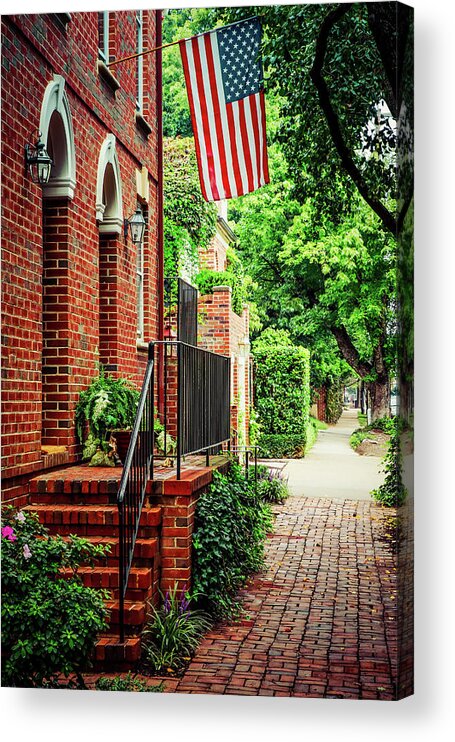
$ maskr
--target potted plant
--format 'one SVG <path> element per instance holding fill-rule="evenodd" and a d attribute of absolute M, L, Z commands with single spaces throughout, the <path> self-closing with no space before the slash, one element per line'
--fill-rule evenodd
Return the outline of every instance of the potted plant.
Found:
<path fill-rule="evenodd" d="M 117 451 L 117 440 L 116 435 L 120 431 L 131 430 L 134 423 L 139 397 L 139 393 L 128 379 L 117 378 L 105 373 L 104 369 L 100 366 L 99 375 L 92 380 L 88 388 L 80 393 L 79 401 L 76 408 L 76 432 L 79 440 L 83 447 L 83 461 L 89 461 L 90 465 L 111 466 L 121 463 Z"/>

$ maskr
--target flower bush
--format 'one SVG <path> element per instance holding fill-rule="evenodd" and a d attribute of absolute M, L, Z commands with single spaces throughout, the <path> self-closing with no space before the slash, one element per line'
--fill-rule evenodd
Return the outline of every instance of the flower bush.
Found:
<path fill-rule="evenodd" d="M 161 606 L 157 609 L 152 605 L 152 618 L 143 632 L 142 638 L 143 654 L 145 660 L 157 674 L 165 671 L 174 672 L 182 668 L 196 648 L 202 636 L 211 626 L 211 619 L 203 610 L 190 607 L 194 597 L 185 588 L 178 593 L 176 584 L 173 589 L 167 592 Z"/>
<path fill-rule="evenodd" d="M 280 470 L 266 470 L 266 473 L 259 472 L 257 487 L 258 495 L 264 502 L 282 504 L 289 496 L 289 491 L 287 481 Z"/>
<path fill-rule="evenodd" d="M 270 508 L 255 490 L 254 481 L 245 479 L 242 469 L 237 463 L 231 461 L 229 473 L 225 475 L 214 471 L 213 480 L 208 492 L 199 498 L 195 515 L 195 530 L 193 536 L 193 585 L 200 596 L 199 602 L 216 619 L 233 617 L 239 613 L 239 605 L 236 599 L 237 590 L 246 582 L 249 575 L 260 570 L 264 563 L 264 543 L 266 536 L 272 525 L 272 517 Z"/>
<path fill-rule="evenodd" d="M 59 675 L 79 674 L 89 666 L 89 661 L 98 633 L 106 628 L 107 611 L 104 601 L 109 597 L 106 592 L 85 587 L 76 572 L 80 563 L 91 563 L 106 553 L 106 547 L 93 545 L 84 539 L 73 536 L 66 540 L 59 536 L 49 536 L 47 529 L 40 525 L 36 514 L 15 510 L 9 506 L 3 509 L 2 517 L 4 525 L 1 530 L 2 554 L 2 639 L 2 685 L 24 687 L 57 686 Z M 73 575 L 68 579 L 59 577 L 59 569 L 70 567 Z"/>

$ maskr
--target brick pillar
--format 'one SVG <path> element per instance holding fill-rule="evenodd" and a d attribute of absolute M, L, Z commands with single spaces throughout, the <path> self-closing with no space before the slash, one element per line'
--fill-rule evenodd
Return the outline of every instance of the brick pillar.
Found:
<path fill-rule="evenodd" d="M 160 588 L 162 592 L 172 588 L 177 584 L 179 590 L 185 586 L 190 589 L 192 578 L 192 539 L 194 530 L 195 512 L 199 497 L 205 492 L 213 477 L 212 470 L 208 468 L 193 470 L 185 470 L 182 481 L 170 480 L 155 481 L 151 483 L 152 493 L 150 500 L 152 505 L 160 505 L 162 509 L 162 524 L 160 552 L 161 556 L 161 571 Z"/>
<path fill-rule="evenodd" d="M 100 234 L 99 247 L 99 299 L 100 303 L 99 312 L 99 352 L 100 362 L 109 371 L 118 371 L 119 332 L 118 313 L 119 309 L 117 301 L 118 283 L 117 258 L 117 237 L 110 235 Z"/>
<path fill-rule="evenodd" d="M 70 201 L 66 200 L 43 201 L 43 337 L 42 360 L 42 446 L 68 446 L 70 442 L 71 415 L 69 394 L 70 360 L 70 331 L 71 315 L 69 293 L 68 266 L 70 261 L 69 250 L 69 217 Z"/>

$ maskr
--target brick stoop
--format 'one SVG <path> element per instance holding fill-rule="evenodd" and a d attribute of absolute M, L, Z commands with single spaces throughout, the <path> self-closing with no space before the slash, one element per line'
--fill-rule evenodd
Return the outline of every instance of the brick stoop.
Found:
<path fill-rule="evenodd" d="M 125 599 L 125 643 L 119 644 L 118 535 L 119 520 L 116 498 L 122 470 L 118 468 L 76 466 L 39 475 L 29 482 L 29 505 L 23 509 L 36 512 L 41 523 L 45 525 L 51 534 L 59 534 L 65 538 L 75 535 L 85 538 L 94 544 L 110 545 L 110 552 L 93 566 L 81 565 L 77 571 L 86 586 L 108 589 L 112 597 L 107 603 L 110 613 L 109 630 L 98 639 L 93 660 L 96 670 L 108 670 L 124 671 L 132 669 L 140 658 L 141 650 L 140 634 L 147 619 L 148 603 L 157 604 L 160 573 L 161 506 L 150 507 L 145 501 L 140 521 L 136 546 Z M 72 570 L 62 570 L 62 575 L 72 575 Z"/>

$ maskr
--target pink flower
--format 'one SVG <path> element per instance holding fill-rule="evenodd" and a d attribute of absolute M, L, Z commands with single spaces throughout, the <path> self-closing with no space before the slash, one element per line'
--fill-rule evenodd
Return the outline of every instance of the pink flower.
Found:
<path fill-rule="evenodd" d="M 32 554 L 28 545 L 29 544 L 25 544 L 23 548 L 23 554 L 24 558 L 28 560 L 29 559 L 31 558 Z"/>
<path fill-rule="evenodd" d="M 1 530 L 1 535 L 10 541 L 15 541 L 17 538 L 12 527 L 10 526 L 4 526 Z"/>
<path fill-rule="evenodd" d="M 22 523 L 25 522 L 26 519 L 24 513 L 21 511 L 19 511 L 16 515 L 16 520 Z"/>

